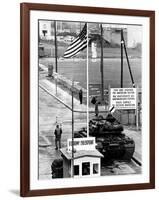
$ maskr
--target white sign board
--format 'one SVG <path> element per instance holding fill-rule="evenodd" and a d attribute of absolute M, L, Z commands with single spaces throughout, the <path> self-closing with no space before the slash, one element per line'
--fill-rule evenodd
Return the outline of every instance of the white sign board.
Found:
<path fill-rule="evenodd" d="M 110 91 L 110 106 L 114 106 L 116 110 L 117 109 L 136 109 L 136 88 L 111 88 Z"/>
<path fill-rule="evenodd" d="M 73 142 L 74 149 L 78 151 L 79 150 L 95 150 L 96 143 L 95 142 L 95 137 L 86 137 L 88 138 L 84 137 L 86 138 L 74 138 L 74 144 Z M 68 151 L 72 151 L 72 139 L 68 139 L 67 142 L 67 147 Z"/>

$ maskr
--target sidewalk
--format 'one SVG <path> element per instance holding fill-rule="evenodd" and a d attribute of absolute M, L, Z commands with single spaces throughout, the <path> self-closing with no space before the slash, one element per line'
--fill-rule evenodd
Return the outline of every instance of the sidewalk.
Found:
<path fill-rule="evenodd" d="M 125 135 L 131 138 L 133 138 L 133 139 L 135 142 L 135 151 L 133 157 L 134 157 L 139 161 L 142 163 L 142 138 L 141 131 L 132 130 L 127 127 L 124 127 L 124 131 Z"/>
<path fill-rule="evenodd" d="M 62 89 L 57 85 L 53 82 L 52 82 L 47 79 L 43 79 L 39 80 L 39 87 L 46 91 L 49 94 L 54 97 L 60 102 L 64 105 L 69 109 L 72 110 L 72 95 Z M 73 100 L 74 112 L 78 112 L 85 113 L 87 112 L 87 105 L 79 103 L 81 102 L 74 97 Z M 99 105 L 98 110 L 99 108 L 99 113 L 102 112 L 106 113 L 105 106 L 101 105 Z M 90 113 L 94 113 L 95 108 L 93 107 L 95 106 L 89 106 L 89 111 Z"/>
<path fill-rule="evenodd" d="M 39 178 L 42 180 L 51 179 L 51 165 L 54 159 L 62 158 L 59 151 L 55 150 L 55 139 L 53 131 L 55 127 L 56 115 L 58 115 L 62 124 L 63 128 L 62 143 L 62 147 L 66 147 L 68 138 L 71 138 L 71 118 L 71 111 L 64 104 L 60 102 L 62 99 L 56 100 L 60 96 L 60 91 L 63 94 L 67 93 L 66 91 L 60 90 L 58 92 L 58 97 L 51 94 L 51 88 L 49 93 L 45 91 L 48 89 L 44 87 L 50 88 L 47 84 L 48 80 L 43 79 L 41 84 L 44 89 L 39 88 L 39 96 L 41 97 L 39 100 L 39 113 L 40 117 L 39 130 Z M 141 133 L 131 129 L 129 127 L 125 127 L 124 132 L 126 135 L 133 138 L 136 146 L 134 156 L 138 160 L 137 154 L 141 157 Z M 82 113 L 76 113 L 75 118 L 75 129 L 78 130 L 82 127 L 86 127 L 86 114 Z M 102 168 L 103 175 L 110 175 L 107 168 Z M 123 171 L 130 174 L 133 167 L 127 166 L 126 170 Z M 68 99 L 64 102 L 71 106 L 70 102 L 71 97 L 67 94 Z M 82 108 L 77 99 L 75 102 L 77 104 L 76 108 Z M 117 173 L 119 169 L 115 168 L 113 174 Z M 122 164 L 122 169 L 126 165 Z M 81 106 L 85 109 L 86 105 Z"/>

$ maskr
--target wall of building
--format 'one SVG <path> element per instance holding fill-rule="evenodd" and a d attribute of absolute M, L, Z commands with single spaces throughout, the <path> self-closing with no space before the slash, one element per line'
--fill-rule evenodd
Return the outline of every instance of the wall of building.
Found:
<path fill-rule="evenodd" d="M 128 44 L 127 42 L 128 48 L 135 48 L 137 45 L 142 43 L 142 34 L 143 34 L 142 30 L 142 26 L 128 26 L 127 32 L 128 34 Z"/>
<path fill-rule="evenodd" d="M 39 22 L 39 34 L 40 38 L 47 39 L 54 39 L 54 35 L 52 30 L 53 28 L 51 23 L 53 22 L 49 21 L 46 21 L 42 20 L 40 21 Z M 44 31 L 46 31 L 46 35 L 44 37 Z"/>

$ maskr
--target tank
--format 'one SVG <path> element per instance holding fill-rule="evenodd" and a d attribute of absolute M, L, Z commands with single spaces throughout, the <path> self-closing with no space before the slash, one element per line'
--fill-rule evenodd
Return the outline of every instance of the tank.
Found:
<path fill-rule="evenodd" d="M 104 159 L 113 159 L 130 160 L 132 157 L 135 150 L 135 143 L 133 139 L 129 137 L 124 134 L 124 127 L 117 121 L 115 117 L 114 117 L 109 113 L 106 117 L 100 116 L 96 118 L 89 121 L 89 135 L 95 137 L 97 145 L 96 148 L 104 155 Z M 82 128 L 81 130 L 75 133 L 75 137 L 86 137 L 86 128 Z"/>

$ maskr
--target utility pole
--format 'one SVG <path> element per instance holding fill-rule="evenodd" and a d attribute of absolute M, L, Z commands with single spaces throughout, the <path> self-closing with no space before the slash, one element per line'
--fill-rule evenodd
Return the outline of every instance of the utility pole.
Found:
<path fill-rule="evenodd" d="M 135 89 L 135 85 L 132 73 L 129 60 L 127 52 L 127 48 L 126 47 L 124 37 L 122 32 L 122 36 L 123 46 L 124 48 L 127 61 L 129 71 L 132 83 L 132 84 Z"/>
<path fill-rule="evenodd" d="M 104 101 L 104 80 L 103 65 L 103 29 L 102 24 L 100 24 L 101 36 L 101 61 L 100 65 L 101 77 L 101 100 Z"/>
<path fill-rule="evenodd" d="M 123 88 L 123 43 L 124 45 L 123 36 L 123 29 L 121 29 L 121 88 Z"/>
<path fill-rule="evenodd" d="M 55 68 L 56 76 L 54 77 L 55 79 L 56 95 L 57 95 L 57 78 L 56 78 L 58 70 L 57 69 L 57 44 L 56 31 L 56 21 L 54 21 L 54 37 L 55 51 Z"/>
<path fill-rule="evenodd" d="M 57 73 L 58 72 L 57 67 L 57 44 L 56 31 L 56 21 L 54 21 L 54 34 L 55 40 L 54 38 L 55 46 L 55 72 Z"/>

